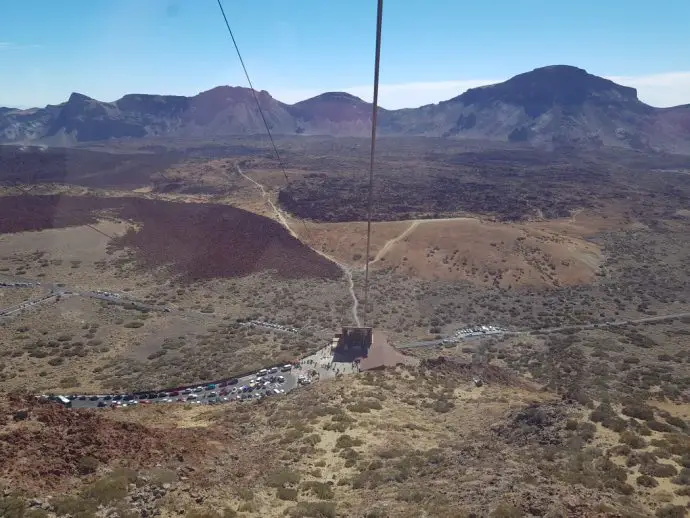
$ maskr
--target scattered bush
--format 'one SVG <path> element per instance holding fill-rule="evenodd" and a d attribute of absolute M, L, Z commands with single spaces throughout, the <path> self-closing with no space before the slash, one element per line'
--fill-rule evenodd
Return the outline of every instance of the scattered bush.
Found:
<path fill-rule="evenodd" d="M 84 492 L 84 496 L 93 501 L 99 504 L 108 504 L 114 501 L 122 499 L 127 495 L 128 489 L 128 480 L 124 477 L 114 476 L 110 476 L 99 480 L 89 487 Z"/>
<path fill-rule="evenodd" d="M 690 468 L 690 455 L 686 454 L 680 458 L 678 462 L 684 467 L 686 468 Z"/>
<path fill-rule="evenodd" d="M 501 503 L 491 512 L 490 517 L 493 518 L 521 518 L 525 514 L 518 508 L 511 504 L 505 503 Z"/>
<path fill-rule="evenodd" d="M 297 489 L 282 487 L 277 488 L 277 496 L 280 500 L 293 501 L 297 501 L 298 493 Z"/>
<path fill-rule="evenodd" d="M 682 419 L 675 416 L 670 415 L 664 418 L 667 423 L 683 430 L 687 429 L 687 423 Z"/>
<path fill-rule="evenodd" d="M 638 404 L 632 404 L 623 406 L 622 413 L 627 416 L 636 418 L 644 421 L 653 420 L 654 418 L 654 413 L 652 409 L 644 405 Z"/>
<path fill-rule="evenodd" d="M 454 402 L 447 399 L 437 399 L 431 404 L 431 408 L 435 411 L 439 413 L 446 413 L 450 411 L 455 408 Z"/>
<path fill-rule="evenodd" d="M 139 321 L 132 321 L 127 323 L 122 327 L 129 328 L 140 328 L 144 325 L 143 322 Z"/>
<path fill-rule="evenodd" d="M 99 464 L 98 460 L 93 457 L 89 456 L 85 456 L 80 458 L 77 462 L 77 470 L 79 474 L 83 475 L 87 475 L 95 472 L 98 468 Z"/>
<path fill-rule="evenodd" d="M 578 421 L 574 419 L 568 419 L 565 426 L 565 429 L 570 431 L 574 431 L 577 429 L 578 425 Z"/>
<path fill-rule="evenodd" d="M 665 478 L 669 478 L 674 476 L 678 474 L 677 469 L 673 465 L 660 463 L 656 461 L 652 462 L 643 463 L 640 468 L 640 473 L 654 477 Z"/>
<path fill-rule="evenodd" d="M 60 387 L 63 388 L 77 387 L 81 384 L 80 383 L 76 376 L 71 376 L 63 378 L 62 378 L 59 383 Z"/>
<path fill-rule="evenodd" d="M 640 449 L 646 447 L 646 442 L 644 439 L 632 432 L 625 431 L 620 434 L 619 441 L 620 442 L 629 446 L 633 449 Z"/>
<path fill-rule="evenodd" d="M 668 433 L 669 432 L 673 432 L 674 430 L 670 425 L 654 420 L 649 420 L 645 422 L 650 429 L 655 431 Z"/>
<path fill-rule="evenodd" d="M 373 399 L 365 399 L 352 404 L 347 406 L 347 409 L 352 412 L 359 413 L 368 413 L 371 409 L 378 410 L 382 409 L 382 406 L 379 400 Z"/>
<path fill-rule="evenodd" d="M 591 412 L 590 416 L 590 420 L 594 422 L 600 422 L 605 427 L 617 432 L 623 432 L 627 427 L 626 422 L 618 416 L 609 403 L 601 403 L 596 409 Z"/>
<path fill-rule="evenodd" d="M 336 448 L 351 448 L 356 446 L 360 446 L 362 443 L 361 439 L 353 438 L 346 434 L 342 434 L 344 435 L 339 436 L 335 444 Z"/>
<path fill-rule="evenodd" d="M 318 498 L 322 500 L 328 500 L 333 499 L 334 495 L 333 491 L 330 485 L 322 482 L 316 481 L 306 481 L 301 484 L 301 489 L 306 492 L 311 492 Z"/>
<path fill-rule="evenodd" d="M 616 456 L 627 456 L 631 451 L 631 447 L 626 444 L 620 444 L 618 445 L 613 447 L 608 450 L 611 455 Z"/>
<path fill-rule="evenodd" d="M 685 467 L 681 469 L 681 470 L 678 476 L 672 480 L 674 484 L 681 485 L 686 485 L 690 486 L 690 468 Z"/>
<path fill-rule="evenodd" d="M 595 437 L 596 431 L 596 426 L 589 422 L 580 422 L 577 427 L 577 433 L 585 442 L 589 442 Z"/>
<path fill-rule="evenodd" d="M 320 502 L 299 502 L 296 507 L 291 508 L 287 511 L 287 515 L 291 518 L 337 518 L 335 503 L 322 501 Z"/>
<path fill-rule="evenodd" d="M 274 487 L 278 488 L 287 486 L 288 485 L 295 485 L 299 483 L 301 479 L 301 475 L 297 472 L 286 470 L 282 470 L 273 473 L 268 476 L 266 483 L 269 487 Z"/>
<path fill-rule="evenodd" d="M 56 499 L 51 502 L 55 509 L 56 514 L 61 515 L 70 515 L 74 518 L 91 518 L 96 515 L 96 512 L 98 507 L 95 502 L 79 497 L 74 496 L 72 497 L 64 497 Z"/>
<path fill-rule="evenodd" d="M 658 518 L 685 518 L 685 508 L 682 506 L 678 506 L 670 505 L 659 509 L 656 511 L 655 516 Z"/>
<path fill-rule="evenodd" d="M 643 487 L 653 488 L 659 485 L 658 481 L 654 478 L 648 475 L 639 475 L 636 480 L 637 484 Z"/>

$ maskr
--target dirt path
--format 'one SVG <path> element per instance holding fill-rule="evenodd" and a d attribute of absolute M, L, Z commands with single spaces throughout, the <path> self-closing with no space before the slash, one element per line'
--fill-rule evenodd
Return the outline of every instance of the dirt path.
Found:
<path fill-rule="evenodd" d="M 352 275 L 352 269 L 336 260 L 335 258 L 319 250 L 309 247 L 315 252 L 334 263 L 342 270 L 348 282 L 348 290 L 353 302 L 351 310 L 353 319 L 357 327 L 361 327 L 361 323 L 358 314 L 359 302 L 354 289 L 354 283 Z M 269 205 L 273 211 L 279 223 L 285 227 L 294 238 L 299 239 L 298 234 L 293 230 L 284 214 L 272 201 L 263 185 L 243 173 L 239 165 L 236 165 L 238 173 L 257 187 L 261 192 L 264 199 Z M 310 246 L 301 240 L 306 246 Z"/>
<path fill-rule="evenodd" d="M 402 240 L 406 237 L 420 224 L 421 220 L 414 220 L 401 234 L 394 238 L 387 241 L 383 247 L 379 251 L 371 262 L 370 265 L 371 265 L 381 260 L 395 244 Z"/>
<path fill-rule="evenodd" d="M 370 265 L 380 261 L 390 250 L 394 245 L 405 238 L 418 226 L 422 224 L 437 222 L 459 221 L 468 220 L 466 221 L 472 220 L 475 218 L 465 217 L 452 217 L 454 218 L 421 219 L 411 220 L 410 226 L 399 235 L 387 241 L 371 262 Z"/>

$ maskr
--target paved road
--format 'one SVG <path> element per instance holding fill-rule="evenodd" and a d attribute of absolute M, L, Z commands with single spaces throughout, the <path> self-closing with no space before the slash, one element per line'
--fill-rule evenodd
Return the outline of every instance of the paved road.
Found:
<path fill-rule="evenodd" d="M 636 319 L 612 321 L 597 323 L 571 325 L 548 328 L 514 331 L 503 331 L 499 333 L 489 333 L 465 337 L 461 338 L 457 337 L 447 337 L 434 340 L 413 342 L 406 344 L 395 345 L 396 349 L 407 349 L 423 347 L 431 347 L 441 345 L 444 343 L 455 343 L 469 339 L 488 336 L 498 336 L 528 334 L 537 331 L 541 333 L 548 333 L 571 330 L 582 330 L 621 326 L 623 325 L 654 322 L 669 320 L 677 318 L 690 317 L 690 312 L 680 313 L 656 316 L 652 316 Z"/>
<path fill-rule="evenodd" d="M 299 386 L 298 379 L 299 373 L 292 370 L 285 372 L 277 369 L 274 373 L 267 374 L 265 380 L 273 376 L 282 376 L 284 381 L 276 380 L 267 384 L 260 389 L 258 387 L 251 390 L 243 391 L 243 387 L 247 387 L 260 375 L 256 373 L 237 378 L 237 382 L 230 385 L 225 382 L 220 382 L 212 385 L 207 383 L 182 387 L 165 391 L 159 390 L 150 391 L 146 394 L 140 393 L 136 395 L 130 394 L 122 394 L 114 401 L 113 394 L 93 396 L 89 395 L 77 396 L 72 402 L 72 408 L 99 408 L 108 407 L 114 403 L 123 406 L 130 406 L 136 404 L 153 404 L 176 403 L 202 404 L 219 403 L 256 398 L 269 392 L 272 396 L 281 395 L 275 393 L 275 389 L 282 390 L 284 394 Z M 123 396 L 127 397 L 127 400 L 122 400 Z M 157 396 L 155 398 L 149 397 L 153 395 Z"/>
<path fill-rule="evenodd" d="M 26 300 L 19 304 L 6 308 L 0 310 L 0 316 L 7 316 L 48 301 L 62 294 L 57 293 L 53 293 L 40 297 Z"/>
<path fill-rule="evenodd" d="M 167 403 L 190 404 L 211 404 L 250 400 L 262 397 L 276 397 L 292 391 L 301 385 L 350 373 L 359 372 L 357 366 L 343 362 L 333 362 L 330 345 L 297 362 L 285 371 L 288 366 L 261 371 L 237 378 L 237 382 L 232 384 L 214 383 L 215 387 L 208 383 L 187 386 L 174 389 L 150 391 L 146 393 L 126 394 L 74 395 L 71 404 L 71 408 L 109 408 L 114 404 L 119 407 L 143 404 L 163 404 Z M 250 386 L 259 376 L 263 378 L 261 382 L 262 386 L 246 391 L 242 388 Z M 276 377 L 275 381 L 270 381 L 272 377 Z M 282 382 L 278 377 L 283 377 Z"/>

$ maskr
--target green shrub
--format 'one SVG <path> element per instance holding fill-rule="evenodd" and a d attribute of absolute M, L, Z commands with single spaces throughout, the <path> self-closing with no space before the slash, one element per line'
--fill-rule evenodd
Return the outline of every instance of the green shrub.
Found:
<path fill-rule="evenodd" d="M 644 439 L 632 432 L 625 431 L 620 434 L 619 441 L 620 442 L 629 446 L 633 449 L 640 449 L 646 447 L 646 442 Z"/>
<path fill-rule="evenodd" d="M 362 489 L 364 488 L 373 489 L 380 485 L 383 480 L 383 476 L 381 470 L 377 470 L 373 471 L 363 471 L 352 478 L 351 483 L 353 489 Z"/>
<path fill-rule="evenodd" d="M 98 460 L 90 456 L 85 456 L 80 458 L 77 462 L 77 470 L 80 475 L 87 475 L 95 472 L 98 468 L 99 464 Z"/>
<path fill-rule="evenodd" d="M 299 502 L 296 506 L 289 509 L 287 513 L 290 518 L 336 518 L 336 505 L 331 502 L 321 501 L 319 502 Z"/>
<path fill-rule="evenodd" d="M 681 470 L 678 476 L 672 480 L 674 484 L 681 485 L 686 485 L 690 486 L 690 468 L 685 467 L 681 469 Z"/>
<path fill-rule="evenodd" d="M 143 326 L 144 325 L 143 322 L 139 321 L 132 321 L 127 323 L 122 327 L 129 328 L 139 328 Z"/>
<path fill-rule="evenodd" d="M 63 378 L 59 381 L 59 386 L 62 388 L 79 387 L 80 383 L 76 376 L 71 376 Z"/>
<path fill-rule="evenodd" d="M 520 518 L 525 515 L 520 509 L 511 504 L 507 503 L 501 503 L 491 512 L 490 517 L 493 518 Z"/>
<path fill-rule="evenodd" d="M 648 427 L 652 430 L 660 432 L 673 432 L 674 430 L 670 425 L 654 420 L 648 420 L 646 423 Z"/>
<path fill-rule="evenodd" d="M 97 510 L 97 505 L 95 502 L 79 497 L 72 496 L 55 499 L 51 502 L 55 509 L 56 514 L 61 515 L 70 515 L 74 518 L 93 518 Z"/>
<path fill-rule="evenodd" d="M 85 489 L 84 496 L 91 500 L 104 505 L 123 498 L 127 495 L 128 489 L 128 480 L 124 477 L 114 476 L 108 476 L 97 481 L 89 487 Z"/>
<path fill-rule="evenodd" d="M 685 518 L 685 508 L 682 506 L 678 506 L 670 505 L 659 509 L 656 511 L 655 516 L 658 518 Z"/>
<path fill-rule="evenodd" d="M 665 478 L 669 478 L 674 476 L 678 474 L 677 469 L 673 465 L 660 463 L 656 462 L 649 462 L 647 463 L 643 463 L 640 468 L 640 473 L 654 477 Z"/>
<path fill-rule="evenodd" d="M 686 468 L 690 468 L 690 456 L 689 454 L 685 454 L 678 461 L 680 465 Z"/>
<path fill-rule="evenodd" d="M 377 410 L 383 409 L 379 400 L 373 399 L 365 399 L 352 404 L 347 406 L 347 410 L 357 413 L 369 413 L 372 409 Z"/>
<path fill-rule="evenodd" d="M 304 438 L 304 442 L 313 446 L 317 444 L 321 441 L 321 437 L 320 435 L 315 433 L 316 434 L 311 434 L 305 437 Z"/>
<path fill-rule="evenodd" d="M 671 453 L 668 450 L 664 449 L 655 448 L 650 452 L 658 458 L 663 459 L 667 459 L 671 457 Z"/>
<path fill-rule="evenodd" d="M 275 487 L 277 488 L 284 487 L 287 485 L 295 485 L 299 483 L 301 479 L 300 473 L 292 471 L 286 470 L 282 470 L 270 474 L 267 478 L 266 484 L 270 487 Z"/>
<path fill-rule="evenodd" d="M 323 424 L 323 429 L 327 431 L 335 431 L 341 433 L 345 432 L 350 426 L 345 422 L 336 422 L 330 421 L 332 422 L 327 422 Z"/>
<path fill-rule="evenodd" d="M 650 476 L 646 475 L 639 475 L 636 480 L 637 484 L 644 487 L 653 488 L 658 486 L 659 485 L 658 481 L 654 478 Z"/>
<path fill-rule="evenodd" d="M 617 432 L 623 432 L 627 427 L 626 422 L 618 416 L 610 405 L 606 403 L 601 403 L 596 409 L 591 412 L 590 416 L 590 420 L 594 422 L 600 422 L 605 427 Z"/>
<path fill-rule="evenodd" d="M 198 508 L 194 508 L 192 509 L 188 509 L 185 514 L 185 518 L 237 518 L 237 512 L 230 508 L 226 508 L 221 512 L 213 510 Z M 248 509 L 249 512 L 253 509 Z"/>
<path fill-rule="evenodd" d="M 410 503 L 420 503 L 424 501 L 427 497 L 427 493 L 421 490 L 407 489 L 399 490 L 396 496 L 397 500 Z"/>
<path fill-rule="evenodd" d="M 280 500 L 293 501 L 297 501 L 298 493 L 297 489 L 282 487 L 277 488 L 277 496 Z"/>
<path fill-rule="evenodd" d="M 669 415 L 670 416 L 664 418 L 667 423 L 683 430 L 687 429 L 687 423 L 682 419 L 675 416 Z"/>
<path fill-rule="evenodd" d="M 353 438 L 347 434 L 343 434 L 338 437 L 335 444 L 336 448 L 351 448 L 356 446 L 360 446 L 362 443 L 361 439 Z"/>
<path fill-rule="evenodd" d="M 329 500 L 333 499 L 334 495 L 333 491 L 330 485 L 322 482 L 316 481 L 306 481 L 301 484 L 301 489 L 306 492 L 310 492 L 319 499 L 324 500 Z"/>
<path fill-rule="evenodd" d="M 619 444 L 609 449 L 608 451 L 611 455 L 616 456 L 627 456 L 631 451 L 631 447 L 626 444 Z"/>
<path fill-rule="evenodd" d="M 438 413 L 446 413 L 450 411 L 455 408 L 454 402 L 447 399 L 437 399 L 431 404 L 431 408 Z"/>
<path fill-rule="evenodd" d="M 632 404 L 623 406 L 622 413 L 627 416 L 636 418 L 644 421 L 653 420 L 654 418 L 654 413 L 652 409 L 644 405 L 638 404 Z"/>
<path fill-rule="evenodd" d="M 578 421 L 574 419 L 568 419 L 566 423 L 565 429 L 570 431 L 574 431 L 577 430 L 578 426 Z"/>
<path fill-rule="evenodd" d="M 25 516 L 26 508 L 26 502 L 22 499 L 13 495 L 7 495 L 3 497 L 3 492 L 0 490 L 0 516 L 10 518 L 22 518 Z"/>

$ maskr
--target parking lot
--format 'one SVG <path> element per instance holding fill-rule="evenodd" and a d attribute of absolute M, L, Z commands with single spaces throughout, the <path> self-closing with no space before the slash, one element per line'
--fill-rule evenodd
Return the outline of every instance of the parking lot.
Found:
<path fill-rule="evenodd" d="M 87 395 L 76 395 L 64 396 L 69 402 L 70 408 L 113 408 L 137 405 L 174 403 L 197 404 L 219 404 L 234 401 L 241 401 L 282 395 L 296 388 L 300 383 L 299 377 L 301 373 L 293 369 L 292 364 L 279 368 L 264 369 L 250 375 L 216 382 L 159 391 L 153 391 L 142 393 Z M 60 401 L 67 403 L 64 399 Z"/>
<path fill-rule="evenodd" d="M 116 408 L 140 405 L 173 403 L 196 404 L 217 404 L 280 396 L 285 394 L 302 385 L 307 385 L 313 382 L 337 376 L 359 372 L 357 365 L 343 362 L 334 362 L 330 345 L 293 364 L 269 368 L 244 376 L 215 382 L 155 391 L 118 394 L 81 395 L 57 396 L 53 398 L 72 408 Z"/>

